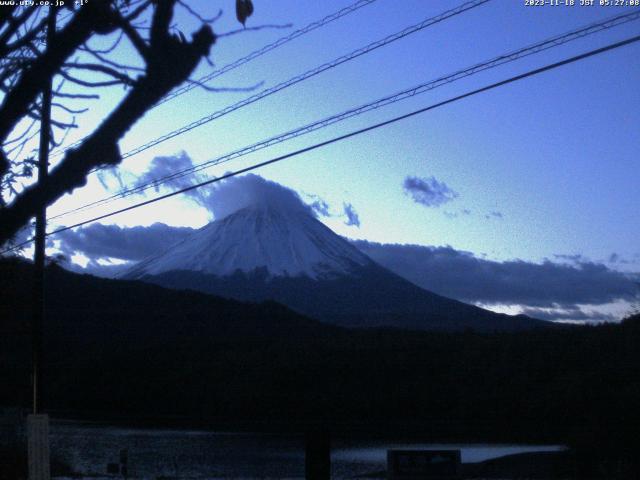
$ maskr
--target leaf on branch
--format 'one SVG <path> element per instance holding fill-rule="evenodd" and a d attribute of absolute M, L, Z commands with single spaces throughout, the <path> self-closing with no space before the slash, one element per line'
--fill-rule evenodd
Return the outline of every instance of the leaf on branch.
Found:
<path fill-rule="evenodd" d="M 244 26 L 245 26 L 246 19 L 252 15 L 254 9 L 253 5 L 252 0 L 236 0 L 236 16 L 239 22 Z"/>

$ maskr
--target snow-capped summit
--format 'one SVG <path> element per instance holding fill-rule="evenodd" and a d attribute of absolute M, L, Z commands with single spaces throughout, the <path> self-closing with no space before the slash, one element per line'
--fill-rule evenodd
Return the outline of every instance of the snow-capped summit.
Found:
<path fill-rule="evenodd" d="M 524 317 L 512 317 L 487 311 L 422 289 L 377 264 L 353 245 L 333 232 L 315 217 L 314 210 L 303 202 L 295 191 L 256 176 L 246 176 L 225 184 L 199 200 L 207 202 L 217 219 L 166 250 L 144 260 L 128 271 L 123 278 L 138 279 L 172 288 L 195 290 L 244 301 L 276 301 L 312 318 L 339 325 L 365 327 L 387 326 L 416 329 L 459 330 L 473 328 L 487 331 L 532 328 L 544 323 Z"/>
<path fill-rule="evenodd" d="M 240 272 L 248 274 L 258 270 L 266 271 L 269 277 L 294 277 L 305 276 L 313 279 L 330 278 L 348 274 L 358 267 L 366 266 L 373 263 L 365 254 L 336 234 L 310 214 L 307 210 L 282 208 L 276 203 L 265 203 L 258 205 L 251 205 L 207 225 L 167 250 L 143 261 L 128 272 L 126 278 L 136 278 L 178 270 L 185 270 L 218 276 L 227 276 Z"/>

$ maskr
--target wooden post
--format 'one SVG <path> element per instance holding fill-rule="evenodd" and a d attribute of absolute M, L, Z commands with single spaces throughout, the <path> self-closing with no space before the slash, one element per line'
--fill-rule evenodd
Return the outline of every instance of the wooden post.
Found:
<path fill-rule="evenodd" d="M 46 223 L 46 206 L 43 206 L 36 216 L 34 263 L 35 268 L 34 289 L 34 314 L 32 330 L 32 360 L 33 414 L 28 416 L 27 421 L 28 472 L 29 480 L 50 480 L 49 424 L 48 414 L 41 414 L 43 407 L 42 375 L 43 365 L 43 346 L 44 304 L 45 299 L 44 294 L 45 243 Z M 48 78 L 42 94 L 39 147 L 38 172 L 38 183 L 45 186 L 48 176 L 48 167 L 51 121 L 52 84 L 53 78 Z M 47 48 L 53 43 L 56 29 L 56 8 L 50 5 L 48 14 L 47 33 Z"/>
<path fill-rule="evenodd" d="M 29 415 L 27 419 L 27 434 L 28 464 L 28 476 L 29 480 L 50 480 L 50 463 L 49 440 L 49 420 L 48 415 Z"/>
<path fill-rule="evenodd" d="M 329 480 L 331 472 L 330 465 L 331 465 L 330 452 L 330 433 L 323 429 L 308 432 L 305 439 L 305 476 L 306 480 Z"/>
<path fill-rule="evenodd" d="M 38 414 L 42 409 L 42 363 L 43 341 L 44 303 L 44 277 L 45 255 L 46 211 L 46 206 L 43 206 L 36 216 L 34 262 L 35 269 L 34 290 L 34 320 L 32 332 L 33 340 L 33 413 Z M 42 94 L 38 167 L 38 184 L 45 185 L 47 180 L 51 122 L 52 78 L 48 78 Z M 50 5 L 48 14 L 47 35 L 47 47 L 53 42 L 56 26 L 56 9 Z"/>

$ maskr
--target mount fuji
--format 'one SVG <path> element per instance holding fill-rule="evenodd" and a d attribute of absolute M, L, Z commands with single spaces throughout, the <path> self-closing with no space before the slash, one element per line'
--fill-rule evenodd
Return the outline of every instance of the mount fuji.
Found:
<path fill-rule="evenodd" d="M 257 302 L 271 300 L 281 303 L 306 316 L 329 323 L 351 327 L 392 327 L 410 329 L 456 331 L 471 329 L 479 331 L 509 331 L 536 328 L 552 324 L 521 315 L 511 316 L 492 312 L 426 291 L 377 264 L 353 245 L 316 219 L 308 208 L 282 208 L 277 203 L 266 203 L 249 205 L 205 226 L 171 247 L 138 263 L 122 276 L 126 279 L 137 279 L 176 289 L 190 289 L 238 300 Z"/>
<path fill-rule="evenodd" d="M 127 277 L 132 278 L 148 275 L 158 275 L 166 272 L 183 270 L 221 277 L 225 277 L 240 273 L 250 276 L 258 271 L 270 279 L 280 277 L 289 278 L 304 277 L 314 280 L 328 279 L 348 275 L 359 268 L 374 265 L 372 260 L 305 211 L 301 210 L 290 211 L 273 205 L 256 205 L 246 207 L 218 221 L 212 222 L 159 255 L 145 259 L 129 271 Z"/>

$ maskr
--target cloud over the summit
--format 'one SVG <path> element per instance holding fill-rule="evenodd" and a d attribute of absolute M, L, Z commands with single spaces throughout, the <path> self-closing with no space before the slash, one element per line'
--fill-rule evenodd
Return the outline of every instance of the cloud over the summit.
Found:
<path fill-rule="evenodd" d="M 269 205 L 285 211 L 302 211 L 315 216 L 315 209 L 304 203 L 298 193 L 287 187 L 254 174 L 248 174 L 243 176 L 231 178 L 213 186 L 207 193 L 207 206 L 213 214 L 215 219 L 220 219 L 251 205 Z"/>
<path fill-rule="evenodd" d="M 422 178 L 414 176 L 407 176 L 403 183 L 403 188 L 406 194 L 410 196 L 414 202 L 421 204 L 427 207 L 438 207 L 453 200 L 459 195 L 443 182 L 439 181 L 434 177 Z"/>
<path fill-rule="evenodd" d="M 330 205 L 322 198 L 317 195 L 307 194 L 307 202 L 294 190 L 281 184 L 266 179 L 256 174 L 249 173 L 238 177 L 234 177 L 186 192 L 185 195 L 209 212 L 211 219 L 221 219 L 246 207 L 253 205 L 271 205 L 281 210 L 292 211 L 302 211 L 317 217 L 345 217 L 344 223 L 349 226 L 360 226 L 360 220 L 355 208 L 350 203 L 344 202 L 341 213 L 333 213 Z M 174 173 L 183 171 L 195 165 L 186 151 L 176 155 L 155 157 L 146 171 L 131 183 L 130 187 L 138 187 L 149 184 L 157 191 L 163 188 L 174 190 L 185 188 L 206 178 L 198 173 L 161 180 Z M 118 177 L 119 182 L 123 181 Z"/>
<path fill-rule="evenodd" d="M 212 219 L 221 219 L 241 209 L 251 205 L 267 204 L 276 206 L 282 209 L 304 211 L 313 215 L 322 214 L 322 205 L 307 205 L 295 191 L 278 183 L 267 180 L 256 174 L 247 174 L 242 176 L 235 177 L 185 192 L 185 196 L 189 198 L 208 211 Z M 182 172 L 194 166 L 194 162 L 185 151 L 180 154 L 154 157 L 147 170 L 140 175 L 134 180 L 128 182 L 127 188 L 135 188 L 149 185 L 157 191 L 163 189 L 171 191 L 185 188 L 209 178 L 197 172 L 186 175 L 176 175 L 171 178 L 176 172 Z M 118 176 L 117 180 L 121 185 L 123 176 Z M 103 184 L 107 186 L 106 178 L 102 178 Z M 131 179 L 131 174 L 126 174 L 127 178 Z"/>
<path fill-rule="evenodd" d="M 318 196 L 310 195 L 311 204 L 305 203 L 297 192 L 287 187 L 254 174 L 247 174 L 239 177 L 234 177 L 206 187 L 188 192 L 190 198 L 206 209 L 212 218 L 218 220 L 249 206 L 256 205 L 269 205 L 284 211 L 300 211 L 316 217 L 345 217 L 347 225 L 359 226 L 359 216 L 350 203 L 343 203 L 344 212 L 332 213 L 328 203 Z M 148 227 L 141 226 L 128 228 L 112 225 L 95 224 L 74 230 L 62 232 L 58 237 L 60 251 L 69 256 L 81 254 L 93 261 L 110 258 L 128 261 L 137 261 L 166 248 L 193 232 L 193 229 L 185 227 L 172 227 L 159 222 Z M 192 163 L 191 159 L 185 153 L 175 156 L 155 157 L 148 170 L 132 185 L 137 186 L 156 181 L 172 171 L 189 167 Z M 168 182 L 165 186 L 174 189 L 187 187 L 193 182 L 185 177 Z M 154 187 L 159 190 L 160 185 Z"/>
<path fill-rule="evenodd" d="M 349 226 L 360 226 L 360 221 L 355 209 L 350 203 L 344 202 L 342 211 L 335 213 L 329 204 L 319 196 L 306 194 L 307 202 L 294 190 L 281 184 L 266 179 L 256 174 L 249 173 L 210 184 L 184 193 L 185 197 L 206 209 L 211 220 L 218 220 L 251 205 L 271 205 L 285 211 L 302 211 L 317 217 L 345 217 L 344 223 Z M 138 188 L 148 186 L 158 192 L 179 190 L 206 180 L 207 176 L 196 171 L 183 175 L 179 174 L 195 166 L 191 157 L 184 151 L 179 154 L 155 157 L 144 172 L 136 177 L 129 173 L 115 170 L 100 174 L 100 180 L 105 188 L 112 189 Z M 112 176 L 117 181 L 116 185 L 108 184 Z M 137 192 L 145 195 L 149 188 Z"/>

